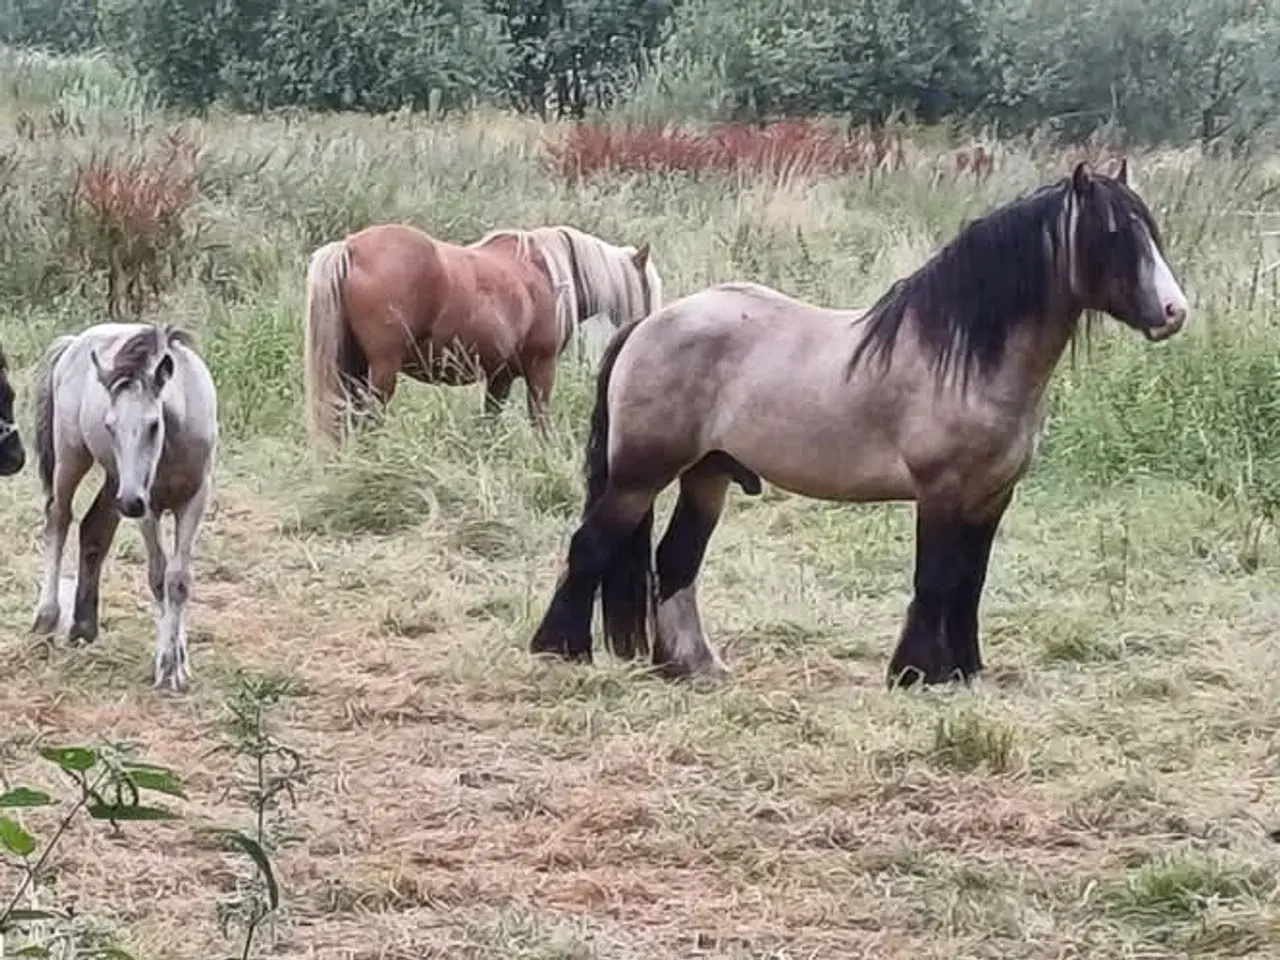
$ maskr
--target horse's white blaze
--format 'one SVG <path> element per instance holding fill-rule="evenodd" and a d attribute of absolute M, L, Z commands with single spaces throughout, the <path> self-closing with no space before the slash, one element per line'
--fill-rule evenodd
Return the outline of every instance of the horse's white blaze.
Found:
<path fill-rule="evenodd" d="M 1189 307 L 1187 299 L 1180 285 L 1153 240 L 1148 236 L 1148 241 L 1151 260 L 1151 282 L 1167 323 L 1181 323 L 1186 317 Z"/>
<path fill-rule="evenodd" d="M 111 441 L 119 483 L 118 496 L 120 503 L 140 502 L 145 510 L 150 508 L 151 490 L 165 439 L 164 434 L 163 402 L 160 396 L 150 395 L 144 387 L 134 386 L 117 399 L 108 415 L 108 420 L 112 424 Z"/>

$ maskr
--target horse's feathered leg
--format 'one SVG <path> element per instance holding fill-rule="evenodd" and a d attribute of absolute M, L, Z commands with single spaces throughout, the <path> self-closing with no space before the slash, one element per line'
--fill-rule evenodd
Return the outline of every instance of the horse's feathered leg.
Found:
<path fill-rule="evenodd" d="M 983 669 L 980 646 L 978 614 L 994 539 L 1003 515 L 1011 499 L 1011 495 L 1005 495 L 997 505 L 994 513 L 981 520 L 958 524 L 954 562 L 958 570 L 956 590 L 952 604 L 947 613 L 946 630 L 960 674 L 967 681 L 973 680 Z"/>
<path fill-rule="evenodd" d="M 708 544 L 722 513 L 729 485 L 736 478 L 720 468 L 718 460 L 705 459 L 680 477 L 680 493 L 667 529 L 658 546 L 656 557 L 658 595 L 656 599 L 654 662 L 666 675 L 677 677 L 702 676 L 720 679 L 728 675 L 728 670 L 708 641 L 701 620 L 697 602 L 697 580 Z"/>
<path fill-rule="evenodd" d="M 914 592 L 898 647 L 891 658 L 887 679 L 890 686 L 910 687 L 919 680 L 932 685 L 958 678 L 970 681 L 981 669 L 978 629 L 978 610 L 994 536 L 1010 498 L 1006 493 L 977 519 L 926 501 L 917 505 L 916 561 L 914 575 Z"/>
<path fill-rule="evenodd" d="M 155 684 L 158 688 L 166 685 L 176 691 L 185 689 L 190 676 L 187 640 L 186 612 L 191 582 L 190 568 L 195 543 L 212 494 L 211 479 L 207 477 L 195 495 L 176 512 L 174 551 L 168 562 L 165 574 L 163 611 L 158 624 L 155 670 Z"/>

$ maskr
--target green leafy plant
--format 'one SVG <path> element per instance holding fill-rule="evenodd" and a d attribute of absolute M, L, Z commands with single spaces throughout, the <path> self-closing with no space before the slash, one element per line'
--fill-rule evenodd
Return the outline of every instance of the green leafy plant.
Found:
<path fill-rule="evenodd" d="M 179 819 L 180 815 L 164 807 L 143 802 L 147 792 L 185 799 L 185 791 L 179 776 L 166 768 L 131 758 L 128 749 L 119 744 L 102 747 L 70 746 L 40 749 L 40 755 L 73 783 L 76 791 L 49 836 L 41 842 L 24 816 L 32 811 L 59 806 L 59 801 L 47 792 L 29 786 L 9 784 L 0 774 L 0 863 L 18 873 L 18 881 L 0 908 L 0 956 L 6 955 L 7 940 L 12 940 L 16 957 L 129 958 L 128 952 L 87 935 L 70 912 L 58 909 L 46 884 L 55 852 L 78 817 L 108 822 L 117 832 L 124 821 L 155 821 Z"/>
<path fill-rule="evenodd" d="M 278 917 L 282 897 L 271 859 L 277 851 L 298 838 L 289 831 L 281 800 L 296 803 L 295 789 L 306 781 L 306 768 L 300 753 L 278 740 L 269 725 L 269 714 L 283 699 L 297 692 L 293 679 L 275 675 L 258 676 L 242 673 L 236 675 L 234 690 L 227 703 L 227 716 L 223 722 L 224 742 L 213 751 L 240 760 L 238 775 L 226 793 L 246 805 L 254 817 L 251 831 L 215 827 L 205 832 L 220 845 L 236 848 L 251 860 L 255 868 L 250 876 L 239 876 L 235 892 L 219 903 L 218 918 L 224 936 L 229 937 L 233 928 L 238 927 L 243 937 L 240 960 L 252 957 L 255 939 L 262 926 Z"/>

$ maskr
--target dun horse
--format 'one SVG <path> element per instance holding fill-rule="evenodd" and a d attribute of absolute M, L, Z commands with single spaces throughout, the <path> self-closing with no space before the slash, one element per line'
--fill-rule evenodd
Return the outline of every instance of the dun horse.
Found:
<path fill-rule="evenodd" d="M 309 259 L 305 342 L 307 404 L 312 442 L 336 439 L 343 408 L 360 415 L 369 412 L 372 400 L 384 405 L 392 398 L 399 372 L 427 383 L 462 385 L 486 381 L 486 411 L 499 411 L 517 377 L 526 380 L 529 419 L 544 428 L 558 360 L 582 321 L 605 313 L 617 328 L 662 306 L 662 281 L 647 247 L 618 247 L 569 226 L 494 231 L 467 247 L 436 240 L 410 225 L 374 225 L 314 251 Z"/>
<path fill-rule="evenodd" d="M 105 323 L 54 341 L 45 355 L 36 398 L 36 443 L 44 495 L 46 568 L 33 629 L 41 634 L 56 631 L 60 616 L 58 589 L 62 555 L 70 523 L 74 492 L 95 461 L 102 466 L 107 478 L 79 526 L 80 561 L 70 638 L 74 642 L 93 643 L 99 632 L 99 591 L 102 568 L 122 515 L 139 521 L 148 556 L 148 582 L 158 607 L 155 686 L 183 690 L 189 678 L 186 620 L 193 548 L 211 496 L 218 435 L 216 388 L 189 334 L 166 325 Z M 160 519 L 166 511 L 175 514 L 174 553 L 168 557 L 160 540 Z"/>
<path fill-rule="evenodd" d="M 0 348 L 0 476 L 11 476 L 20 472 L 25 464 L 25 453 L 15 418 L 14 405 L 15 395 L 8 377 L 8 364 L 4 351 Z"/>
<path fill-rule="evenodd" d="M 1102 311 L 1158 342 L 1182 329 L 1188 304 L 1165 259 L 1160 230 L 1147 206 L 1127 183 L 1127 164 L 1112 179 L 1079 164 L 1069 176 L 972 222 L 918 271 L 892 285 L 868 311 L 837 311 L 811 306 L 755 283 L 725 283 L 690 295 L 617 333 L 602 359 L 587 449 L 587 502 L 551 603 L 530 644 L 533 651 L 590 661 L 593 597 L 601 592 L 606 640 L 620 657 L 649 652 L 649 617 L 653 618 L 652 659 L 668 676 L 723 675 L 725 667 L 706 639 L 697 604 L 697 577 L 731 483 L 758 494 L 763 480 L 803 496 L 845 502 L 915 501 L 916 509 L 914 592 L 888 673 L 889 686 L 973 678 L 982 670 L 978 614 L 992 543 L 1016 484 L 1032 461 L 1045 415 L 1045 394 L 1053 372 L 1086 312 Z M 653 563 L 651 544 L 654 497 L 678 479 L 679 497 Z"/>

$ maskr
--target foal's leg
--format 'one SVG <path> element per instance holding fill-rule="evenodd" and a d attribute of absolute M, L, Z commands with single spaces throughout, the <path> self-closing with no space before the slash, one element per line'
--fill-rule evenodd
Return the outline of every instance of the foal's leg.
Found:
<path fill-rule="evenodd" d="M 102 569 L 120 521 L 120 515 L 114 503 L 117 493 L 117 482 L 108 477 L 79 525 L 80 561 L 76 590 L 73 622 L 69 635 L 70 642 L 87 644 L 96 641 L 99 630 L 99 595 Z"/>
<path fill-rule="evenodd" d="M 147 553 L 148 565 L 148 585 L 158 609 L 157 615 L 162 615 L 165 601 L 165 576 L 168 559 L 160 540 L 160 520 L 155 514 L 150 512 L 140 521 L 140 527 Z"/>
<path fill-rule="evenodd" d="M 555 653 L 567 659 L 590 663 L 592 659 L 591 621 L 595 597 L 603 576 L 629 537 L 652 507 L 655 493 L 645 489 L 619 490 L 611 485 L 599 500 L 587 513 L 570 542 L 566 569 L 560 576 L 551 602 L 531 641 L 530 648 L 533 653 Z"/>
<path fill-rule="evenodd" d="M 72 516 L 72 504 L 75 491 L 93 463 L 88 456 L 82 453 L 78 455 L 71 454 L 57 460 L 50 492 L 45 505 L 45 572 L 37 605 L 37 610 L 32 630 L 40 634 L 50 634 L 56 630 L 60 616 L 59 587 L 63 554 Z"/>
<path fill-rule="evenodd" d="M 957 590 L 947 615 L 945 630 L 959 671 L 967 682 L 983 670 L 980 647 L 978 613 L 995 534 L 1011 498 L 1006 495 L 997 505 L 993 513 L 981 521 L 969 521 L 957 524 L 956 548 L 953 562 L 958 572 Z"/>
<path fill-rule="evenodd" d="M 723 679 L 729 671 L 708 641 L 701 620 L 697 602 L 697 580 L 709 541 L 722 513 L 730 480 L 728 475 L 711 468 L 696 466 L 680 477 L 680 493 L 670 522 L 657 550 L 658 597 L 654 661 L 669 676 L 703 676 Z"/>
<path fill-rule="evenodd" d="M 176 691 L 186 689 L 190 674 L 187 640 L 186 613 L 191 581 L 190 569 L 195 542 L 211 496 L 212 484 L 206 479 L 197 493 L 176 512 L 174 553 L 169 560 L 164 579 L 164 608 L 158 626 L 155 671 L 155 687 L 167 686 Z"/>
<path fill-rule="evenodd" d="M 955 553 L 964 533 L 951 512 L 934 510 L 925 504 L 917 504 L 914 592 L 899 643 L 891 659 L 888 671 L 888 685 L 908 687 L 921 680 L 926 684 L 944 683 L 952 679 L 958 666 L 955 655 L 945 634 L 948 611 L 960 585 L 961 572 L 957 568 Z"/>

